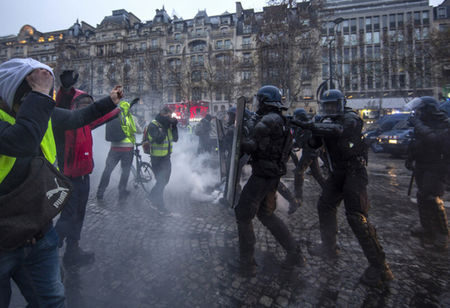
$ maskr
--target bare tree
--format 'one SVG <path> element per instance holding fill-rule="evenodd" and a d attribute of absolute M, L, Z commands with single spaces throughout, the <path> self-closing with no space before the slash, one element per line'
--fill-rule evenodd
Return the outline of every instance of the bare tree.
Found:
<path fill-rule="evenodd" d="M 288 101 L 296 98 L 300 93 L 305 82 L 310 82 L 319 70 L 320 38 L 318 34 L 319 16 L 316 14 L 322 6 L 322 1 L 312 1 L 296 3 L 296 1 L 288 0 L 277 1 L 273 0 L 269 1 L 270 7 L 264 8 L 264 15 L 263 20 L 260 25 L 260 32 L 258 38 L 258 53 L 261 70 L 261 80 L 263 84 L 273 84 L 281 88 Z"/>

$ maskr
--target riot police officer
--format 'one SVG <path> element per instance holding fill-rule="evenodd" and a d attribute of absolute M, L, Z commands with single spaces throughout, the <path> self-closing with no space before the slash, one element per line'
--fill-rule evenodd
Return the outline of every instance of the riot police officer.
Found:
<path fill-rule="evenodd" d="M 337 224 L 337 208 L 343 199 L 348 222 L 359 242 L 370 265 L 361 277 L 361 281 L 369 285 L 379 285 L 385 281 L 392 280 L 393 276 L 386 261 L 384 251 L 377 238 L 376 230 L 368 221 L 369 202 L 366 187 L 368 183 L 368 178 L 366 170 L 367 154 L 367 149 L 362 139 L 361 131 L 363 123 L 360 117 L 349 108 L 345 108 L 345 98 L 341 92 L 333 89 L 325 92 L 319 101 L 319 111 L 323 117 L 321 123 L 311 123 L 310 128 L 313 132 L 314 137 L 308 143 L 314 148 L 318 148 L 323 144 L 328 152 L 331 160 L 331 173 L 326 182 L 318 202 L 318 210 L 322 243 L 310 250 L 310 254 L 328 258 L 336 258 L 340 250 L 336 244 Z"/>
<path fill-rule="evenodd" d="M 244 152 L 250 154 L 251 158 L 252 174 L 242 191 L 239 201 L 235 209 L 239 238 L 239 248 L 240 252 L 239 267 L 243 273 L 251 275 L 256 274 L 256 263 L 254 257 L 255 236 L 252 223 L 253 219 L 256 215 L 263 225 L 268 228 L 287 253 L 285 260 L 282 264 L 283 268 L 291 269 L 295 266 L 303 266 L 305 261 L 300 249 L 284 222 L 274 213 L 276 206 L 276 192 L 281 176 L 286 173 L 286 163 L 292 144 L 292 135 L 285 119 L 282 115 L 282 109 L 288 109 L 283 106 L 280 91 L 276 86 L 264 86 L 257 91 L 258 106 L 256 123 L 248 138 L 241 144 Z"/>
<path fill-rule="evenodd" d="M 308 141 L 311 137 L 311 131 L 303 129 L 299 127 L 294 128 L 295 147 L 302 150 L 301 158 L 297 163 L 294 172 L 294 182 L 295 198 L 301 203 L 303 200 L 303 191 L 304 175 L 308 167 L 310 168 L 313 176 L 318 183 L 323 188 L 325 180 L 320 171 L 318 160 L 319 155 L 323 148 L 315 149 L 311 148 L 308 144 Z M 309 120 L 306 111 L 302 108 L 296 108 L 293 113 L 294 119 L 305 122 Z M 289 210 L 289 214 L 295 212 L 297 208 L 296 208 L 291 205 Z"/>
<path fill-rule="evenodd" d="M 419 237 L 432 243 L 438 250 L 446 250 L 448 245 L 449 232 L 446 213 L 442 199 L 445 189 L 445 180 L 448 173 L 448 168 L 450 160 L 450 121 L 444 113 L 439 108 L 438 102 L 432 97 L 422 97 L 413 100 L 407 104 L 407 108 L 415 112 L 414 117 L 410 118 L 410 122 L 414 127 L 414 141 L 409 145 L 408 158 L 405 164 L 408 169 L 414 170 L 418 190 L 417 197 L 420 223 L 420 227 L 411 231 L 412 236 Z"/>

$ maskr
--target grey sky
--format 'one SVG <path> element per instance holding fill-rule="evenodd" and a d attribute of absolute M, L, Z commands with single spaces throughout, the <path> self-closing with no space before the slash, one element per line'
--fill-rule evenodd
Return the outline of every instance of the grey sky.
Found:
<path fill-rule="evenodd" d="M 208 15 L 217 15 L 226 11 L 231 12 L 235 12 L 235 0 L 153 0 L 149 1 L 139 0 L 83 0 L 67 1 L 45 0 L 0 0 L 0 9 L 3 13 L 0 24 L 0 36 L 5 36 L 10 34 L 17 35 L 20 29 L 23 25 L 28 24 L 36 28 L 38 31 L 45 32 L 67 29 L 78 19 L 86 22 L 94 27 L 102 21 L 103 17 L 111 15 L 112 10 L 121 9 L 125 9 L 134 14 L 143 21 L 149 20 L 153 18 L 155 14 L 155 9 L 160 9 L 164 5 L 167 12 L 171 16 L 174 10 L 178 15 L 185 19 L 193 18 L 199 9 L 201 10 L 206 9 Z M 241 0 L 244 9 L 253 8 L 259 11 L 266 5 L 267 0 Z M 430 0 L 430 5 L 434 6 L 439 4 L 444 0 Z"/>

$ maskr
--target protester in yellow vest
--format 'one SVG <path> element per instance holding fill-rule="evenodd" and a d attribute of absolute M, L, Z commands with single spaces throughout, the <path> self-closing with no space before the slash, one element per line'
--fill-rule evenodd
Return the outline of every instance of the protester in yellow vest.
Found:
<path fill-rule="evenodd" d="M 52 129 L 58 130 L 73 129 L 84 126 L 115 108 L 115 104 L 119 102 L 122 92 L 120 87 L 114 88 L 109 97 L 91 105 L 83 110 L 73 111 L 55 108 L 55 103 L 50 95 L 53 91 L 54 79 L 52 69 L 46 65 L 30 58 L 25 59 L 12 59 L 0 64 L 0 196 L 11 193 L 23 183 L 27 176 L 31 160 L 42 152 L 48 161 L 56 166 L 56 147 Z M 29 243 L 12 251 L 0 251 L 0 307 L 8 307 L 11 294 L 10 280 L 13 279 L 28 303 L 30 307 L 64 307 L 64 288 L 61 280 L 57 245 L 59 240 L 51 222 L 29 240 Z"/>
<path fill-rule="evenodd" d="M 163 214 L 169 213 L 165 205 L 163 196 L 165 187 L 169 181 L 171 172 L 171 166 L 170 155 L 172 152 L 172 146 L 178 139 L 177 119 L 171 117 L 172 112 L 168 107 L 164 107 L 152 122 L 148 126 L 147 130 L 148 134 L 148 139 L 150 143 L 150 150 L 152 169 L 155 175 L 156 182 L 150 194 L 152 206 L 156 208 Z"/>
<path fill-rule="evenodd" d="M 105 167 L 101 177 L 97 192 L 97 199 L 102 200 L 106 189 L 109 183 L 111 174 L 120 160 L 122 171 L 118 188 L 120 200 L 124 200 L 130 193 L 127 189 L 127 185 L 133 159 L 133 151 L 135 142 L 135 133 L 142 133 L 142 130 L 133 116 L 130 111 L 131 107 L 139 101 L 139 99 L 134 99 L 131 104 L 125 101 L 121 101 L 119 105 L 121 111 L 117 119 L 120 123 L 120 127 L 115 127 L 111 129 L 118 130 L 117 135 L 123 136 L 117 141 L 111 141 L 111 146 L 106 160 Z M 108 124 L 105 130 L 109 129 Z"/>

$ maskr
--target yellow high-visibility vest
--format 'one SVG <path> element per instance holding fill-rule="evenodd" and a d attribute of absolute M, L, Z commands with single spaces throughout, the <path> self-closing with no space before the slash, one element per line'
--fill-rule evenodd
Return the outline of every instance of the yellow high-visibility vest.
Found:
<path fill-rule="evenodd" d="M 41 142 L 40 146 L 43 153 L 46 159 L 52 164 L 56 167 L 56 161 L 57 155 L 55 142 L 53 133 L 51 120 L 49 120 L 47 129 Z M 0 184 L 12 169 L 15 163 L 16 159 L 17 158 L 5 155 L 0 155 Z M 2 110 L 0 110 L 0 121 L 4 121 L 9 123 L 13 125 L 15 124 L 15 118 L 11 116 Z M 21 142 L 19 139 L 17 142 Z"/>
<path fill-rule="evenodd" d="M 150 154 L 151 156 L 162 157 L 166 156 L 172 153 L 172 149 L 173 139 L 172 130 L 169 128 L 167 131 L 168 133 L 162 143 L 157 143 L 152 141 L 152 137 L 148 132 L 148 138 L 150 142 L 151 146 L 150 147 Z M 160 123 L 153 119 L 152 123 L 158 127 L 160 128 L 162 127 Z"/>

